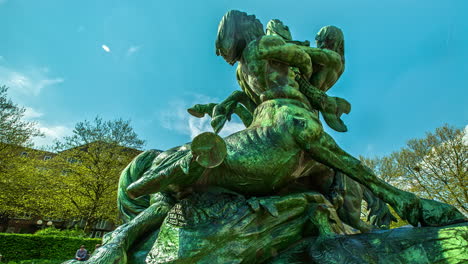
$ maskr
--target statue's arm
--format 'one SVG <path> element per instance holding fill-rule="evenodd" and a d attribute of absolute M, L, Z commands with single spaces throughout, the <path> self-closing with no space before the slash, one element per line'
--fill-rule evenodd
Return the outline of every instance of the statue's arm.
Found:
<path fill-rule="evenodd" d="M 300 48 L 309 55 L 310 58 L 313 63 L 320 64 L 328 67 L 341 68 L 342 66 L 342 62 L 341 57 L 337 52 L 330 50 L 304 46 L 297 46 Z"/>
<path fill-rule="evenodd" d="M 311 58 L 300 46 L 292 44 L 288 44 L 280 38 L 275 36 L 264 36 L 260 41 L 258 49 L 258 54 L 260 59 L 263 59 L 277 61 L 284 63 L 292 67 L 298 68 L 302 74 L 308 78 L 311 76 L 313 70 L 312 65 Z"/>
<path fill-rule="evenodd" d="M 249 96 L 245 92 L 236 90 L 220 103 L 197 104 L 187 110 L 192 115 L 200 118 L 207 114 L 212 118 L 211 124 L 215 132 L 218 133 L 223 127 L 227 120 L 229 122 L 233 113 L 239 116 L 239 117 L 245 126 L 248 127 L 251 123 L 253 119 L 253 112 L 257 106 L 255 102 L 251 100 Z"/>
<path fill-rule="evenodd" d="M 245 92 L 236 90 L 224 100 L 220 103 L 214 107 L 211 125 L 216 133 L 220 131 L 224 125 L 226 121 L 230 121 L 231 117 L 233 113 L 237 114 L 247 128 L 251 123 L 253 119 L 253 112 L 257 106 L 249 97 Z"/>
<path fill-rule="evenodd" d="M 240 103 L 245 106 L 246 109 L 253 113 L 257 105 L 251 100 L 247 94 L 243 91 L 236 90 L 223 101 L 218 105 L 223 105 L 227 107 L 235 104 Z"/>
<path fill-rule="evenodd" d="M 323 91 L 310 84 L 309 82 L 300 75 L 296 77 L 296 81 L 298 82 L 301 92 L 307 97 L 313 108 L 320 111 L 325 121 L 330 127 L 336 131 L 341 132 L 347 132 L 347 127 L 344 123 L 340 118 L 343 113 L 349 114 L 351 108 L 351 104 L 343 98 L 329 96 Z"/>

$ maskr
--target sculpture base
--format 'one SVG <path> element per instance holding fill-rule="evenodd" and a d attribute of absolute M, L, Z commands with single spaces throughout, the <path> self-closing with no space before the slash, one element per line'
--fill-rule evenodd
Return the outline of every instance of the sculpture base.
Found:
<path fill-rule="evenodd" d="M 468 222 L 442 227 L 401 228 L 388 230 L 379 230 L 368 233 L 351 235 L 338 217 L 332 205 L 321 194 L 313 192 L 298 193 L 283 196 L 259 197 L 246 198 L 235 193 L 220 190 L 191 195 L 172 208 L 163 223 L 150 249 L 147 245 L 144 251 L 148 252 L 144 258 L 141 249 L 138 257 L 134 258 L 129 254 L 128 263 L 140 264 L 179 263 L 267 263 L 275 264 L 285 263 L 318 263 L 322 264 L 347 263 L 466 263 L 468 256 Z"/>
<path fill-rule="evenodd" d="M 440 227 L 403 227 L 395 229 L 380 231 L 374 231 L 369 233 L 353 235 L 339 235 L 320 238 L 307 238 L 285 251 L 268 263 L 273 264 L 294 263 L 298 264 L 305 263 L 330 264 L 347 263 L 410 263 L 414 264 L 441 263 L 468 263 L 468 222 Z"/>

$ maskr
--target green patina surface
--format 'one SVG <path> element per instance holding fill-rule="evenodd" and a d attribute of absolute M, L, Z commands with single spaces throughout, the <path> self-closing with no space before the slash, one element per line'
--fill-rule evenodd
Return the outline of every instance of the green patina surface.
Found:
<path fill-rule="evenodd" d="M 293 41 L 288 27 L 278 20 L 269 21 L 266 35 L 262 25 L 254 16 L 238 11 L 229 11 L 220 22 L 215 51 L 231 65 L 238 63 L 236 74 L 241 91 L 235 91 L 222 102 L 194 106 L 187 111 L 196 117 L 211 116 L 214 133 L 204 133 L 194 138 L 193 142 L 161 153 L 150 151 L 141 154 L 122 173 L 119 188 L 119 207 L 125 224 L 107 236 L 105 245 L 92 256 L 88 263 L 361 263 L 461 263 L 468 259 L 466 250 L 467 226 L 466 222 L 458 226 L 436 227 L 466 221 L 465 217 L 453 206 L 430 200 L 422 199 L 411 193 L 400 190 L 382 181 L 358 160 L 341 149 L 324 130 L 319 118 L 319 113 L 331 128 L 342 133 L 348 130 L 340 116 L 351 111 L 351 105 L 344 99 L 325 94 L 344 72 L 344 37 L 340 29 L 333 26 L 323 27 L 316 36 L 316 47 L 309 47 L 309 41 Z M 401 217 L 415 226 L 419 224 L 426 227 L 374 232 L 352 236 L 352 232 L 365 232 L 390 223 L 393 218 L 386 204 L 390 204 Z M 217 135 L 233 114 L 238 114 L 247 128 L 224 138 Z M 364 198 L 375 211 L 371 210 L 378 221 L 371 224 L 359 219 L 361 202 Z"/>

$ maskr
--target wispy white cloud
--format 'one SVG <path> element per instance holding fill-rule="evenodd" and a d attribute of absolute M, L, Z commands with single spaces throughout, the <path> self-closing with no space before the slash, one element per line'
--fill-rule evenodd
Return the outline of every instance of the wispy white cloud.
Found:
<path fill-rule="evenodd" d="M 107 45 L 103 44 L 102 47 L 102 48 L 104 51 L 109 53 L 111 51 L 109 47 Z"/>
<path fill-rule="evenodd" d="M 45 121 L 44 120 L 44 113 L 32 107 L 26 106 L 23 118 L 28 121 L 35 122 L 38 129 L 43 133 L 44 137 L 37 137 L 33 138 L 33 141 L 36 146 L 49 146 L 53 144 L 55 140 L 59 140 L 66 136 L 71 135 L 73 130 L 72 126 L 62 125 L 64 124 L 56 125 L 52 125 Z"/>
<path fill-rule="evenodd" d="M 71 135 L 73 130 L 71 127 L 64 126 L 62 125 L 48 126 L 42 123 L 39 123 L 38 126 L 39 130 L 44 134 L 44 137 L 36 137 L 33 141 L 36 146 L 46 146 L 51 145 L 55 142 L 54 141 L 62 139 L 65 136 Z"/>
<path fill-rule="evenodd" d="M 364 156 L 368 157 L 372 157 L 375 156 L 375 145 L 370 143 L 368 144 L 367 144 L 364 152 Z"/>
<path fill-rule="evenodd" d="M 186 109 L 197 103 L 205 103 L 218 102 L 221 100 L 202 95 L 196 94 L 191 96 L 193 100 L 184 100 L 180 99 L 169 102 L 168 109 L 171 110 L 159 113 L 160 124 L 165 128 L 186 135 L 188 135 L 192 138 L 203 132 L 208 132 L 206 131 L 214 132 L 210 124 L 211 118 L 207 115 L 202 118 L 197 118 L 190 115 Z M 230 121 L 232 122 L 227 122 L 220 133 L 220 135 L 224 137 L 241 130 L 246 127 L 240 122 Z"/>
<path fill-rule="evenodd" d="M 202 118 L 198 118 L 191 116 L 190 115 L 188 122 L 188 131 L 190 132 L 190 136 L 192 139 L 196 136 L 203 132 L 213 132 L 213 130 L 210 123 L 212 119 L 208 116 L 206 116 Z M 219 135 L 223 137 L 230 135 L 241 130 L 245 128 L 243 124 L 239 122 L 235 122 L 231 121 L 232 122 L 226 122 L 226 123 L 223 128 L 220 132 Z"/>
<path fill-rule="evenodd" d="M 0 0 L 0 4 L 6 3 L 8 1 L 6 0 Z"/>
<path fill-rule="evenodd" d="M 134 46 L 130 46 L 127 51 L 126 55 L 129 56 L 130 56 L 137 52 L 141 49 L 141 46 L 136 45 Z"/>
<path fill-rule="evenodd" d="M 87 29 L 82 25 L 81 25 L 77 28 L 77 32 L 80 33 L 85 31 Z"/>
<path fill-rule="evenodd" d="M 24 118 L 30 120 L 44 116 L 43 115 L 43 113 L 36 110 L 31 107 L 25 107 Z"/>
<path fill-rule="evenodd" d="M 31 96 L 35 96 L 39 95 L 42 90 L 46 87 L 58 84 L 64 82 L 64 79 L 59 77 L 52 77 L 47 76 L 49 71 L 47 67 L 39 68 L 34 68 L 29 70 L 23 71 L 19 71 L 8 67 L 0 66 L 0 79 L 6 86 L 10 87 L 10 91 L 15 93 L 17 92 L 24 95 Z"/>

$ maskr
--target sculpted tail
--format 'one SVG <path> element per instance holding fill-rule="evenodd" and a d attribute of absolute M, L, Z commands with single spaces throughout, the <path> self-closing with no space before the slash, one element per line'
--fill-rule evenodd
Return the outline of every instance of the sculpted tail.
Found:
<path fill-rule="evenodd" d="M 126 191 L 127 187 L 132 183 L 138 180 L 142 176 L 144 172 L 150 168 L 154 160 L 162 151 L 156 150 L 149 150 L 142 153 L 135 158 L 122 172 L 120 177 L 119 182 L 117 197 L 117 201 L 119 213 L 121 218 L 124 223 L 128 222 L 134 218 L 141 212 L 150 206 L 150 196 L 148 195 L 143 196 L 133 199 L 129 197 Z"/>

